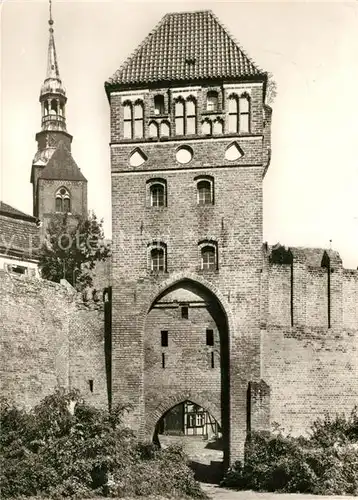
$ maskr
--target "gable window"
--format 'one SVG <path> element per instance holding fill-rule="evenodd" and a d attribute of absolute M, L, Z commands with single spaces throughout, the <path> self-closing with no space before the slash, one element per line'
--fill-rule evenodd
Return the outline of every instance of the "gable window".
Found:
<path fill-rule="evenodd" d="M 234 95 L 229 97 L 228 104 L 228 110 L 229 114 L 228 119 L 228 131 L 232 133 L 237 133 L 238 131 L 238 101 L 237 96 Z"/>
<path fill-rule="evenodd" d="M 142 138 L 144 135 L 144 107 L 142 101 L 137 101 L 133 106 L 131 102 L 128 101 L 123 104 L 123 137 L 127 139 L 138 138 Z"/>
<path fill-rule="evenodd" d="M 212 135 L 212 124 L 210 120 L 205 120 L 202 124 L 202 134 L 207 135 Z"/>
<path fill-rule="evenodd" d="M 217 246 L 216 242 L 209 241 L 205 241 L 199 244 L 200 254 L 200 260 L 201 258 L 200 266 L 202 270 L 207 271 L 214 271 L 218 269 L 217 252 Z"/>
<path fill-rule="evenodd" d="M 239 99 L 239 132 L 248 133 L 250 130 L 250 101 L 249 96 L 245 95 L 241 95 Z"/>
<path fill-rule="evenodd" d="M 195 134 L 196 132 L 196 103 L 194 99 L 193 98 L 189 98 L 186 102 L 186 134 Z"/>
<path fill-rule="evenodd" d="M 58 212 L 63 213 L 72 211 L 71 210 L 71 203 L 69 191 L 64 187 L 62 187 L 57 190 L 55 197 L 55 211 Z"/>
<path fill-rule="evenodd" d="M 161 137 L 169 137 L 170 135 L 170 127 L 168 122 L 166 121 L 162 121 L 160 125 L 160 133 Z"/>
<path fill-rule="evenodd" d="M 214 181 L 212 177 L 208 176 L 204 178 L 202 177 L 198 177 L 194 180 L 197 180 L 197 205 L 210 205 L 214 203 Z"/>
<path fill-rule="evenodd" d="M 134 108 L 134 137 L 139 138 L 143 137 L 144 133 L 144 114 L 143 103 L 139 102 L 136 102 Z"/>
<path fill-rule="evenodd" d="M 175 107 L 174 111 L 175 117 L 175 131 L 176 135 L 196 134 L 196 102 L 194 98 L 190 95 L 185 102 L 181 97 L 175 103 Z"/>
<path fill-rule="evenodd" d="M 132 118 L 133 112 L 132 105 L 130 102 L 126 102 L 123 106 L 123 137 L 126 138 L 130 139 L 133 137 L 132 128 Z"/>
<path fill-rule="evenodd" d="M 166 244 L 159 242 L 154 242 L 149 245 L 149 269 L 154 272 L 166 272 Z"/>
<path fill-rule="evenodd" d="M 206 110 L 210 112 L 217 112 L 218 110 L 218 92 L 214 91 L 209 91 L 207 94 Z"/>
<path fill-rule="evenodd" d="M 156 95 L 154 98 L 154 113 L 157 115 L 163 115 L 165 112 L 164 96 L 162 95 Z"/>
<path fill-rule="evenodd" d="M 152 137 L 156 137 L 156 139 L 159 135 L 159 127 L 157 123 L 153 121 L 149 123 L 149 136 Z"/>
<path fill-rule="evenodd" d="M 176 135 L 184 135 L 184 103 L 181 99 L 175 103 L 175 131 Z"/>
<path fill-rule="evenodd" d="M 213 133 L 216 134 L 223 134 L 223 121 L 220 119 L 216 119 L 213 124 Z"/>

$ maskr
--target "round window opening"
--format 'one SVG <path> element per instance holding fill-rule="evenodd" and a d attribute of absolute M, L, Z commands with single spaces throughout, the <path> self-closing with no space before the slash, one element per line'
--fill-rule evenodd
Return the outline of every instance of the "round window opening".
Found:
<path fill-rule="evenodd" d="M 61 188 L 60 190 L 60 194 L 63 195 L 67 194 L 67 192 L 65 188 Z"/>
<path fill-rule="evenodd" d="M 191 148 L 187 146 L 179 147 L 176 153 L 176 159 L 179 163 L 183 164 L 187 164 L 188 163 L 192 160 L 193 156 L 193 152 Z"/>

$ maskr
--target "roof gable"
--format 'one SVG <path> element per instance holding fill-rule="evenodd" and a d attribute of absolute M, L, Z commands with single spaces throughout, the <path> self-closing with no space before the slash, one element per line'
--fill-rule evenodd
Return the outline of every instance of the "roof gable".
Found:
<path fill-rule="evenodd" d="M 63 142 L 61 141 L 45 167 L 44 167 L 39 176 L 40 179 L 53 180 L 81 181 L 88 182 L 84 176 L 74 160 L 69 150 L 65 146 Z"/>
<path fill-rule="evenodd" d="M 107 88 L 118 85 L 146 83 L 164 81 L 169 81 L 215 79 L 266 76 L 266 73 L 256 67 L 246 54 L 211 11 L 198 11 L 167 14 L 136 50 L 106 83 Z"/>

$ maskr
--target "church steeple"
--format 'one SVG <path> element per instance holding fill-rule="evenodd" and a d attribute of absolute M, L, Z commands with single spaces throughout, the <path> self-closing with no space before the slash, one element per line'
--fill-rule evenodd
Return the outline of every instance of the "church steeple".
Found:
<path fill-rule="evenodd" d="M 65 108 L 67 99 L 66 94 L 60 75 L 55 45 L 52 12 L 52 2 L 49 0 L 50 13 L 49 18 L 49 39 L 46 77 L 41 88 L 40 97 L 42 120 L 41 130 L 35 135 L 38 147 L 32 163 L 31 176 L 31 182 L 33 186 L 33 214 L 44 222 L 43 228 L 45 228 L 48 220 L 56 213 L 62 212 L 70 212 L 72 216 L 87 216 L 87 181 L 72 156 L 71 149 L 72 137 L 66 130 Z"/>
<path fill-rule="evenodd" d="M 66 131 L 65 107 L 67 98 L 66 97 L 66 93 L 60 77 L 55 44 L 52 13 L 52 0 L 49 0 L 49 41 L 48 50 L 47 71 L 45 80 L 41 88 L 40 98 L 42 113 L 42 130 L 59 130 Z"/>

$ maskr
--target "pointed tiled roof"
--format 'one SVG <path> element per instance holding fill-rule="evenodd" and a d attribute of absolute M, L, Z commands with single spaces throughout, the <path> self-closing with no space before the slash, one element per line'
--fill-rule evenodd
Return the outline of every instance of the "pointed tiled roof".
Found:
<path fill-rule="evenodd" d="M 65 90 L 62 83 L 60 76 L 57 57 L 55 43 L 53 26 L 54 22 L 52 18 L 51 7 L 51 3 L 50 3 L 49 36 L 48 54 L 47 67 L 46 79 L 45 79 L 41 89 L 41 95 L 51 92 L 52 93 L 58 93 L 65 94 Z"/>
<path fill-rule="evenodd" d="M 257 68 L 225 28 L 211 11 L 172 13 L 165 15 L 153 31 L 149 34 L 138 48 L 105 84 L 107 88 L 118 85 L 137 84 L 164 81 L 197 80 L 221 78 L 230 79 L 244 77 L 265 76 L 265 72 Z"/>
<path fill-rule="evenodd" d="M 20 219 L 27 220 L 35 222 L 36 218 L 17 209 L 6 203 L 2 201 L 0 201 L 0 214 Z"/>
<path fill-rule="evenodd" d="M 62 140 L 46 165 L 41 172 L 39 178 L 43 179 L 52 180 L 84 181 L 88 182 L 84 176 L 74 160 L 71 154 L 65 146 Z"/>

